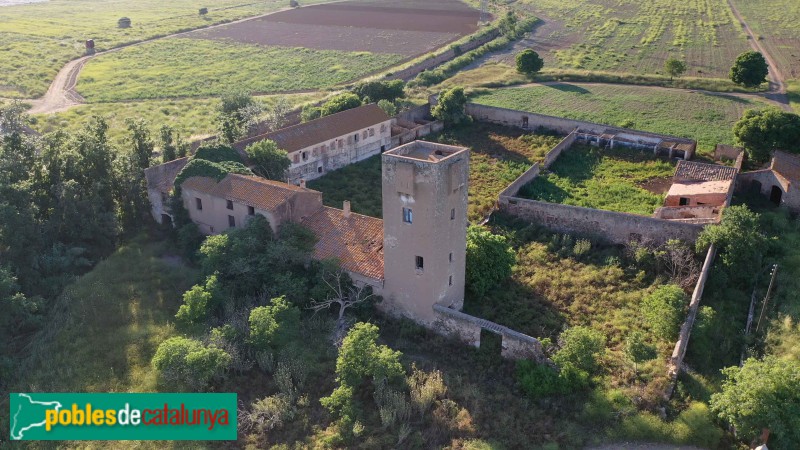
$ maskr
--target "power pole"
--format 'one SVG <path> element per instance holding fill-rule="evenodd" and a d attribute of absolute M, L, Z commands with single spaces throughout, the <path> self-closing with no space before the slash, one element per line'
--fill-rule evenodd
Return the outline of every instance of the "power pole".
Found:
<path fill-rule="evenodd" d="M 758 323 L 756 328 L 756 332 L 758 332 L 765 314 L 770 296 L 775 282 L 778 270 L 778 265 L 774 263 L 771 280 L 765 297 Z"/>
<path fill-rule="evenodd" d="M 483 24 L 488 22 L 489 20 L 488 7 L 488 0 L 481 0 L 481 8 L 479 21 L 479 25 L 483 25 Z"/>

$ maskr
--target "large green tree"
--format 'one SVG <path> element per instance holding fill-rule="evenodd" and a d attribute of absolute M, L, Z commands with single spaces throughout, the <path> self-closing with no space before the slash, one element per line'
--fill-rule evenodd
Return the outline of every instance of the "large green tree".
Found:
<path fill-rule="evenodd" d="M 531 77 L 540 71 L 544 65 L 544 61 L 537 52 L 531 49 L 527 49 L 516 55 L 516 67 L 518 72 Z"/>
<path fill-rule="evenodd" d="M 359 96 L 364 101 L 368 101 L 374 103 L 384 100 L 392 102 L 405 96 L 404 90 L 405 84 L 402 80 L 380 81 L 366 81 L 358 83 L 353 87 L 353 92 Z"/>
<path fill-rule="evenodd" d="M 699 251 L 705 251 L 711 244 L 715 244 L 722 253 L 722 264 L 734 278 L 747 282 L 751 280 L 753 275 L 753 267 L 761 267 L 762 256 L 768 248 L 768 238 L 764 235 L 760 221 L 760 215 L 751 211 L 746 205 L 738 205 L 724 209 L 721 224 L 707 226 L 700 235 L 696 244 Z"/>
<path fill-rule="evenodd" d="M 322 117 L 354 108 L 361 106 L 362 102 L 358 95 L 348 92 L 343 93 L 333 97 L 322 105 L 320 109 L 320 113 Z"/>
<path fill-rule="evenodd" d="M 275 349 L 286 344 L 296 337 L 299 330 L 300 320 L 300 311 L 288 302 L 285 297 L 278 297 L 271 300 L 270 305 L 257 307 L 251 310 L 249 317 L 250 332 L 249 339 L 252 346 L 259 350 Z"/>
<path fill-rule="evenodd" d="M 793 449 L 800 448 L 800 362 L 792 359 L 780 359 L 772 355 L 761 361 L 756 359 L 748 359 L 742 367 L 731 367 L 722 371 L 726 378 L 723 383 L 721 392 L 713 395 L 710 402 L 712 410 L 721 418 L 734 426 L 738 435 L 748 443 L 760 435 L 764 428 L 770 429 L 769 447 L 777 449 Z"/>
<path fill-rule="evenodd" d="M 783 150 L 793 152 L 800 152 L 800 116 L 773 107 L 760 110 L 746 110 L 741 119 L 733 126 L 733 132 L 738 144 L 744 147 L 749 157 L 756 162 L 767 161 L 774 150 Z"/>
<path fill-rule="evenodd" d="M 467 99 L 463 87 L 456 86 L 448 90 L 443 91 L 439 96 L 437 104 L 433 107 L 432 112 L 433 117 L 450 125 L 461 123 L 467 119 L 466 108 Z"/>
<path fill-rule="evenodd" d="M 684 74 L 687 70 L 687 65 L 685 61 L 672 57 L 665 61 L 665 70 L 670 77 L 671 80 L 676 77 L 679 77 Z"/>
<path fill-rule="evenodd" d="M 248 93 L 244 91 L 233 91 L 224 94 L 221 98 L 221 103 L 218 109 L 217 119 L 220 133 L 225 141 L 229 143 L 235 142 L 247 134 L 249 128 L 255 124 L 260 116 L 264 112 L 262 106 Z"/>
<path fill-rule="evenodd" d="M 511 276 L 516 257 L 507 240 L 504 236 L 494 234 L 484 226 L 470 225 L 467 232 L 466 271 L 466 287 L 475 294 L 481 296 L 485 294 L 491 289 Z"/>
<path fill-rule="evenodd" d="M 751 88 L 756 87 L 767 81 L 769 67 L 764 57 L 761 53 L 754 51 L 747 51 L 738 56 L 731 69 L 729 75 L 731 80 L 735 83 Z"/>
<path fill-rule="evenodd" d="M 567 329 L 559 336 L 560 349 L 553 356 L 552 360 L 561 367 L 573 367 L 581 371 L 591 373 L 596 372 L 599 366 L 598 361 L 604 351 L 606 340 L 604 335 L 598 331 L 587 327 L 578 326 Z"/>
<path fill-rule="evenodd" d="M 256 174 L 269 179 L 279 181 L 286 181 L 286 171 L 291 164 L 287 152 L 279 148 L 277 144 L 271 140 L 264 140 L 249 145 L 245 150 L 251 163 L 254 165 L 253 169 Z"/>

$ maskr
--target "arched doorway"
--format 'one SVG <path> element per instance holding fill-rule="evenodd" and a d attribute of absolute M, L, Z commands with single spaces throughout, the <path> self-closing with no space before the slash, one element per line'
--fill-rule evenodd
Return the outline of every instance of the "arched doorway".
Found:
<path fill-rule="evenodd" d="M 771 192 L 770 197 L 770 201 L 776 204 L 776 205 L 780 205 L 781 203 L 783 193 L 782 189 L 778 186 L 773 186 Z"/>

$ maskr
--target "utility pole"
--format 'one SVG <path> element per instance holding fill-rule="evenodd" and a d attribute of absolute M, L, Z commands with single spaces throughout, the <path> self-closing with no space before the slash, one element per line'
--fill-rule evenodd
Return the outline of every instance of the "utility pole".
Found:
<path fill-rule="evenodd" d="M 758 323 L 756 328 L 756 332 L 760 331 L 760 327 L 766 311 L 768 303 L 776 278 L 778 269 L 778 265 L 774 263 L 771 280 L 765 297 L 764 302 Z"/>

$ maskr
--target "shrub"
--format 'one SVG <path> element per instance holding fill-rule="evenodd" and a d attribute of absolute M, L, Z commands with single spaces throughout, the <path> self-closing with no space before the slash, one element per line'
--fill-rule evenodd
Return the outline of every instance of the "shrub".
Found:
<path fill-rule="evenodd" d="M 466 285 L 468 289 L 480 297 L 503 281 L 511 276 L 513 266 L 516 260 L 516 256 L 504 236 L 496 235 L 486 228 L 481 226 L 471 225 L 467 231 L 466 274 Z"/>
<path fill-rule="evenodd" d="M 301 119 L 304 123 L 321 117 L 321 108 L 308 104 L 303 106 L 301 113 Z"/>
<path fill-rule="evenodd" d="M 320 116 L 322 117 L 358 107 L 363 103 L 357 94 L 346 92 L 333 97 L 320 107 Z"/>
<path fill-rule="evenodd" d="M 199 9 L 199 15 L 204 15 L 208 14 L 208 8 L 204 7 Z"/>
<path fill-rule="evenodd" d="M 293 420 L 296 414 L 296 408 L 291 400 L 282 394 L 275 395 L 266 397 L 253 403 L 250 410 L 247 414 L 245 420 L 248 425 L 264 432 L 280 428 L 287 422 Z"/>
<path fill-rule="evenodd" d="M 423 416 L 437 399 L 443 398 L 447 391 L 447 387 L 444 383 L 441 372 L 437 370 L 429 373 L 420 370 L 413 366 L 412 373 L 407 380 L 410 390 L 410 397 L 420 416 Z"/>
<path fill-rule="evenodd" d="M 544 62 L 537 52 L 531 49 L 526 49 L 516 55 L 516 67 L 517 71 L 530 77 L 531 77 L 540 71 L 544 67 Z"/>
<path fill-rule="evenodd" d="M 394 101 L 405 96 L 404 89 L 406 84 L 401 80 L 394 80 L 390 81 L 366 81 L 358 83 L 353 87 L 353 92 L 366 102 L 367 98 L 371 102 L 379 102 L 383 100 L 390 102 Z"/>
<path fill-rule="evenodd" d="M 561 333 L 559 338 L 560 348 L 553 357 L 553 361 L 561 367 L 571 366 L 580 371 L 584 371 L 588 373 L 592 373 L 597 370 L 598 364 L 597 360 L 605 348 L 605 338 L 600 332 L 590 328 L 577 326 L 568 329 Z"/>
<path fill-rule="evenodd" d="M 244 162 L 238 152 L 230 146 L 221 144 L 205 144 L 198 148 L 192 159 L 200 159 L 216 163 L 228 162 L 242 163 Z"/>
<path fill-rule="evenodd" d="M 215 346 L 206 347 L 197 340 L 181 337 L 173 337 L 160 344 L 152 360 L 152 365 L 164 381 L 180 385 L 184 385 L 198 390 L 206 388 L 211 381 L 223 377 L 231 361 L 230 355 Z"/>
<path fill-rule="evenodd" d="M 566 365 L 558 370 L 546 365 L 536 363 L 529 360 L 519 360 L 516 366 L 516 377 L 521 389 L 531 398 L 536 399 L 553 395 L 566 395 L 586 389 L 589 385 L 589 374 L 570 365 Z"/>
<path fill-rule="evenodd" d="M 195 285 L 183 295 L 183 303 L 180 307 L 176 315 L 177 320 L 188 323 L 199 323 L 205 321 L 219 305 L 221 301 L 221 288 L 216 275 L 211 275 L 206 280 L 205 285 Z"/>
<path fill-rule="evenodd" d="M 659 286 L 654 292 L 643 299 L 641 309 L 643 316 L 657 338 L 671 342 L 676 340 L 680 326 L 683 320 L 687 301 L 684 291 L 677 285 L 670 284 L 670 285 Z"/>
<path fill-rule="evenodd" d="M 256 307 L 251 312 L 249 317 L 250 331 L 249 341 L 252 346 L 259 350 L 281 347 L 291 340 L 299 332 L 300 311 L 295 307 L 291 306 L 285 297 L 278 297 L 271 300 L 271 304 L 267 306 Z"/>
<path fill-rule="evenodd" d="M 397 106 L 390 101 L 386 100 L 380 100 L 377 104 L 388 116 L 392 117 L 397 115 Z"/>
<path fill-rule="evenodd" d="M 286 177 L 285 173 L 291 164 L 287 152 L 279 148 L 275 142 L 271 140 L 263 140 L 247 146 L 245 150 L 249 159 L 254 165 L 254 172 L 260 176 L 273 180 L 280 181 L 285 181 Z"/>

